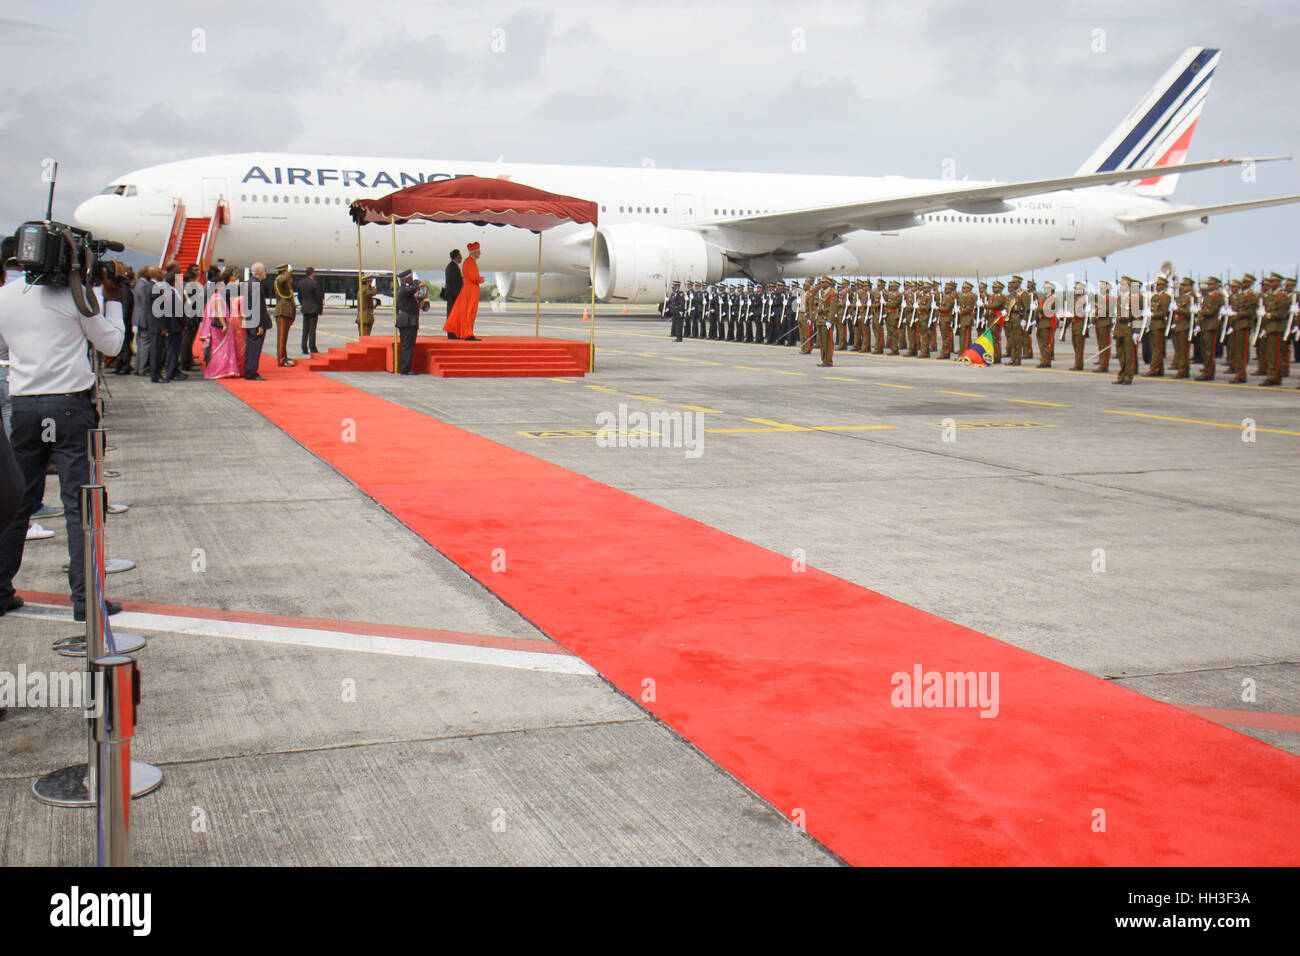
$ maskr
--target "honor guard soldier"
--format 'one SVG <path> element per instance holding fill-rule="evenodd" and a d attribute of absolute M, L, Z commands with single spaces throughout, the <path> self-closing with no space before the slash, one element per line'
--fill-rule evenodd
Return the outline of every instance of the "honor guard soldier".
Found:
<path fill-rule="evenodd" d="M 898 280 L 893 280 L 888 283 L 888 288 L 884 298 L 885 330 L 888 344 L 889 354 L 896 356 L 900 354 L 902 313 L 904 300 L 900 289 Z"/>
<path fill-rule="evenodd" d="M 1226 303 L 1219 278 L 1212 276 L 1206 279 L 1200 307 L 1196 314 L 1201 336 L 1201 349 L 1203 368 L 1201 374 L 1197 377 L 1197 381 L 1213 381 L 1215 377 L 1215 354 L 1220 327 L 1220 313 Z"/>
<path fill-rule="evenodd" d="M 1156 280 L 1156 289 L 1150 296 L 1150 324 L 1147 333 L 1151 351 L 1151 361 L 1147 372 L 1143 373 L 1145 377 L 1162 377 L 1164 373 L 1165 333 L 1166 326 L 1171 323 L 1171 312 L 1173 305 L 1173 299 L 1168 290 L 1168 279 L 1163 275 L 1159 275 Z"/>
<path fill-rule="evenodd" d="M 1230 380 L 1235 383 L 1247 383 L 1247 370 L 1249 363 L 1250 337 L 1256 323 L 1259 305 L 1259 297 L 1254 289 L 1255 277 L 1248 273 L 1240 278 L 1237 295 L 1229 299 L 1232 310 L 1231 325 L 1228 338 L 1228 360 L 1230 367 L 1237 374 Z"/>
<path fill-rule="evenodd" d="M 283 264 L 277 267 L 277 274 L 274 284 L 274 290 L 276 298 L 275 317 L 277 329 L 277 366 L 291 366 L 295 364 L 287 355 L 287 342 L 296 314 L 292 275 L 288 264 Z"/>
<path fill-rule="evenodd" d="M 1284 284 L 1283 292 L 1289 297 L 1289 331 L 1284 335 L 1282 344 L 1283 352 L 1282 374 L 1284 378 L 1289 374 L 1292 355 L 1300 362 L 1300 313 L 1300 303 L 1297 296 L 1297 283 L 1295 278 L 1286 278 Z M 1293 347 L 1288 345 L 1287 339 L 1288 336 L 1294 341 L 1294 352 L 1290 351 Z"/>
<path fill-rule="evenodd" d="M 1113 383 L 1127 385 L 1132 384 L 1135 371 L 1136 357 L 1131 300 L 1130 280 L 1127 276 L 1122 278 L 1118 290 L 1118 302 L 1112 316 L 1113 347 L 1119 366 L 1117 378 Z"/>
<path fill-rule="evenodd" d="M 815 288 L 813 284 L 813 277 L 805 279 L 802 307 L 799 311 L 799 350 L 801 354 L 809 354 L 811 350 L 811 336 L 815 307 Z"/>
<path fill-rule="evenodd" d="M 999 280 L 992 284 L 992 292 L 987 301 L 987 321 L 993 338 L 994 352 L 993 360 L 994 364 L 1000 364 L 1002 357 L 1002 334 L 1006 318 L 1008 298 L 1003 292 L 1004 284 Z M 1010 334 L 1008 329 L 1008 339 Z"/>
<path fill-rule="evenodd" d="M 833 280 L 826 278 L 823 292 L 820 298 L 816 321 L 816 332 L 819 349 L 819 367 L 833 367 L 834 337 L 833 331 L 834 321 L 833 315 L 837 307 L 837 298 Z"/>
<path fill-rule="evenodd" d="M 940 340 L 940 360 L 950 359 L 952 355 L 952 342 L 954 319 L 957 307 L 957 285 L 955 281 L 947 281 L 937 303 L 938 321 Z"/>
<path fill-rule="evenodd" d="M 1103 281 L 1099 283 L 1099 290 L 1095 297 L 1093 311 L 1093 322 L 1098 350 L 1097 364 L 1097 372 L 1104 374 L 1108 373 L 1111 356 L 1113 351 L 1111 337 L 1112 318 L 1116 312 L 1117 302 L 1116 297 L 1112 295 L 1110 283 Z"/>
<path fill-rule="evenodd" d="M 871 295 L 871 309 L 870 318 L 872 327 L 873 347 L 872 354 L 883 354 L 885 347 L 885 310 L 886 280 L 879 278 L 875 288 Z"/>
<path fill-rule="evenodd" d="M 1069 324 L 1074 356 L 1074 362 L 1071 371 L 1084 371 L 1084 351 L 1086 343 L 1087 321 L 1091 305 L 1091 301 L 1083 282 L 1075 282 L 1070 308 Z"/>
<path fill-rule="evenodd" d="M 1173 298 L 1171 308 L 1170 332 L 1174 378 L 1187 378 L 1189 374 L 1189 335 L 1191 328 L 1191 320 L 1195 301 L 1193 280 L 1189 277 L 1185 277 L 1180 281 L 1177 295 Z"/>
<path fill-rule="evenodd" d="M 1265 291 L 1262 297 L 1262 304 L 1265 311 L 1260 337 L 1264 342 L 1264 352 L 1266 376 L 1263 386 L 1280 386 L 1285 373 L 1283 364 L 1285 345 L 1283 337 L 1290 310 L 1290 296 L 1282 290 L 1283 278 L 1279 273 L 1273 273 L 1265 280 Z"/>
<path fill-rule="evenodd" d="M 1030 297 L 1028 292 L 1022 288 L 1023 278 L 1017 275 L 1011 278 L 1007 287 L 1005 328 L 1007 340 L 1007 351 L 1010 357 L 1009 365 L 1020 366 L 1022 358 L 1024 325 L 1028 319 L 1030 308 Z"/>
<path fill-rule="evenodd" d="M 1023 326 L 1022 343 L 1022 359 L 1033 359 L 1033 341 L 1036 328 L 1037 315 L 1036 311 L 1039 301 L 1035 282 L 1032 278 L 1026 284 L 1026 289 L 1029 294 L 1029 300 L 1030 306 L 1026 321 Z"/>
<path fill-rule="evenodd" d="M 912 355 L 919 353 L 919 357 L 930 358 L 930 318 L 932 314 L 933 296 L 929 283 L 922 281 L 918 283 L 915 301 L 915 309 L 913 347 Z"/>
<path fill-rule="evenodd" d="M 1042 296 L 1035 299 L 1033 316 L 1040 357 L 1039 368 L 1050 368 L 1053 360 L 1053 320 L 1057 312 L 1054 283 L 1045 282 Z"/>
<path fill-rule="evenodd" d="M 374 322 L 374 313 L 377 295 L 374 285 L 374 276 L 364 276 L 358 295 L 358 317 L 356 321 L 359 327 L 359 336 L 365 336 L 370 335 Z"/>
<path fill-rule="evenodd" d="M 960 293 L 957 297 L 957 319 L 959 334 L 957 354 L 961 357 L 970 348 L 972 331 L 976 316 L 978 305 L 978 298 L 973 291 L 974 287 L 970 281 L 964 281 Z"/>
<path fill-rule="evenodd" d="M 665 314 L 670 320 L 670 334 L 675 342 L 683 342 L 683 325 L 685 309 L 685 296 L 682 290 L 680 281 L 673 281 L 671 291 L 666 302 L 664 310 Z"/>

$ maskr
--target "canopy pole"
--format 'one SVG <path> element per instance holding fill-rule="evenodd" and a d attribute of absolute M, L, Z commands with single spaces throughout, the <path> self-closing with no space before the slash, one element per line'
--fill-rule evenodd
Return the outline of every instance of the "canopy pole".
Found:
<path fill-rule="evenodd" d="M 362 323 L 362 295 L 363 275 L 362 252 L 361 223 L 357 222 L 358 277 L 357 294 L 357 310 L 358 342 L 364 333 Z"/>
<path fill-rule="evenodd" d="M 392 284 L 394 319 L 393 357 L 393 373 L 397 375 L 399 366 L 399 331 L 397 325 L 397 304 L 396 295 L 398 287 L 397 282 L 396 222 L 395 217 L 390 218 L 392 230 L 392 255 L 393 259 L 392 274 Z"/>
<path fill-rule="evenodd" d="M 589 343 L 589 372 L 594 372 L 594 334 L 596 321 L 595 300 L 596 247 L 598 234 L 596 223 L 593 221 L 592 255 L 590 275 L 591 279 L 591 297 Z"/>
<path fill-rule="evenodd" d="M 538 255 L 537 278 L 536 301 L 536 323 L 535 336 L 540 337 L 540 290 L 542 258 L 542 233 L 539 229 L 538 234 Z"/>

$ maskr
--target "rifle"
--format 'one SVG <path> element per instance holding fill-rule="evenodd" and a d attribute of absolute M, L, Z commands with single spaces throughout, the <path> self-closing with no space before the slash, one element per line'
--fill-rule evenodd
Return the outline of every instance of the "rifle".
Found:
<path fill-rule="evenodd" d="M 1141 305 L 1143 322 L 1140 329 L 1134 341 L 1135 347 L 1139 345 L 1149 329 L 1151 321 L 1151 292 L 1148 287 L 1146 291 L 1141 297 Z M 1147 278 L 1148 284 L 1150 280 L 1148 272 Z M 1132 298 L 1130 294 L 1130 303 Z"/>
<path fill-rule="evenodd" d="M 1287 295 L 1290 301 L 1287 324 L 1282 339 L 1283 343 L 1295 333 L 1300 334 L 1300 323 L 1296 322 L 1297 315 L 1300 311 L 1300 292 L 1294 292 Z M 1296 284 L 1300 286 L 1300 264 L 1297 268 Z"/>
<path fill-rule="evenodd" d="M 1219 344 L 1225 341 L 1229 323 L 1225 321 L 1220 323 L 1221 326 L 1218 340 Z M 1228 287 L 1231 288 L 1231 274 L 1229 270 L 1228 275 Z"/>
<path fill-rule="evenodd" d="M 1258 298 L 1257 315 L 1255 326 L 1250 341 L 1250 347 L 1255 348 L 1262 326 L 1265 313 L 1263 295 L 1262 291 Z M 1259 274 L 1264 275 L 1262 268 Z"/>

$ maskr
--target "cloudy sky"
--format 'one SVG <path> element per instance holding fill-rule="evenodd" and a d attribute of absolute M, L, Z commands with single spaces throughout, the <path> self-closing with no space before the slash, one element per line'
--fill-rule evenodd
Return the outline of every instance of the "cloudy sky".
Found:
<path fill-rule="evenodd" d="M 61 163 L 56 217 L 70 221 L 74 205 L 126 171 L 156 163 L 220 152 L 275 150 L 449 159 L 640 166 L 648 158 L 661 167 L 937 178 L 950 161 L 958 178 L 1012 180 L 1071 174 L 1185 47 L 1220 46 L 1224 54 L 1188 159 L 1300 154 L 1300 4 L 1246 0 L 1234 4 L 1063 0 L 846 2 L 610 2 L 306 3 L 240 2 L 99 3 L 0 1 L 0 231 L 44 213 L 43 158 Z M 1200 233 L 1118 254 L 1094 269 L 1147 272 L 1169 258 L 1184 272 L 1276 268 L 1291 273 L 1300 257 L 1299 205 L 1221 217 Z M 1259 165 L 1251 182 L 1234 169 L 1183 176 L 1175 199 L 1200 205 L 1300 192 L 1300 161 Z"/>

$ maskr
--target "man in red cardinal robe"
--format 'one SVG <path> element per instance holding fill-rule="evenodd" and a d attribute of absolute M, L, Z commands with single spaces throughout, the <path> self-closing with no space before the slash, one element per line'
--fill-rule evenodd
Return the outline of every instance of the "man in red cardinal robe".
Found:
<path fill-rule="evenodd" d="M 477 266 L 477 261 L 481 253 L 479 242 L 472 242 L 467 245 L 468 257 L 464 263 L 462 271 L 463 285 L 443 328 L 445 332 L 462 340 L 477 341 L 478 339 L 474 334 L 474 326 L 478 309 L 480 289 L 483 279 Z"/>

